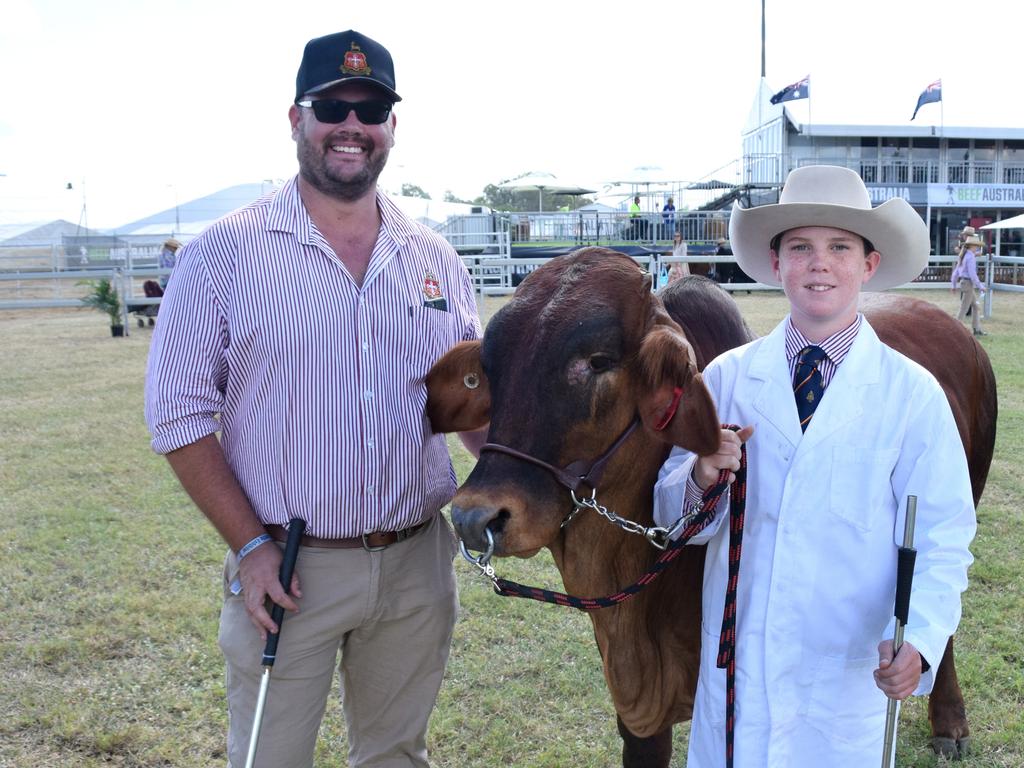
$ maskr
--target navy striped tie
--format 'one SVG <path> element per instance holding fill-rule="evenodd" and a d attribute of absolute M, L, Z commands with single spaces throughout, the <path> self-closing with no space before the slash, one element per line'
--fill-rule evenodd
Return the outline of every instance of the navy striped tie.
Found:
<path fill-rule="evenodd" d="M 801 428 L 804 432 L 823 394 L 823 379 L 819 369 L 820 363 L 826 358 L 826 354 L 822 348 L 814 345 L 805 348 L 800 351 L 794 373 L 794 391 Z"/>

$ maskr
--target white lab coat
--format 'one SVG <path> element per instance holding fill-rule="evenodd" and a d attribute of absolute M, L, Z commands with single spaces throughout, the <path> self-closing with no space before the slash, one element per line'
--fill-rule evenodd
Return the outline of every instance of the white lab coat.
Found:
<path fill-rule="evenodd" d="M 917 495 L 916 562 L 906 637 L 931 664 L 916 693 L 928 693 L 947 640 L 958 624 L 976 523 L 965 453 L 941 386 L 925 369 L 883 344 L 865 320 L 850 351 L 828 387 L 805 433 L 801 434 L 784 346 L 785 320 L 770 335 L 717 358 L 703 374 L 723 423 L 757 426 L 748 446 L 748 498 L 738 593 L 735 768 L 818 766 L 861 768 L 881 760 L 887 699 L 874 684 L 878 642 L 892 637 L 897 551 L 903 540 L 907 494 Z M 727 509 L 723 501 L 714 523 L 693 542 L 709 542 L 704 581 L 701 665 L 687 768 L 725 766 L 725 671 L 715 667 L 727 579 L 728 540 Z M 662 469 L 655 491 L 655 520 L 664 525 L 678 519 L 694 456 L 676 448 Z"/>

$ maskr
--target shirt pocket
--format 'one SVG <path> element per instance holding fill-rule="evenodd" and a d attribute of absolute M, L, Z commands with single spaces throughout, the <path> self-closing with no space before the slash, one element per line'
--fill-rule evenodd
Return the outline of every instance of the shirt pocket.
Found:
<path fill-rule="evenodd" d="M 899 454 L 898 449 L 873 449 L 855 445 L 838 445 L 833 447 L 829 488 L 829 508 L 832 513 L 858 529 L 865 532 L 874 530 L 878 524 L 888 519 L 891 525 L 891 512 L 894 502 L 891 484 L 891 476 Z"/>
<path fill-rule="evenodd" d="M 410 307 L 404 342 L 405 358 L 417 378 L 425 377 L 435 362 L 461 340 L 461 329 L 457 315 L 450 311 L 422 304 Z"/>

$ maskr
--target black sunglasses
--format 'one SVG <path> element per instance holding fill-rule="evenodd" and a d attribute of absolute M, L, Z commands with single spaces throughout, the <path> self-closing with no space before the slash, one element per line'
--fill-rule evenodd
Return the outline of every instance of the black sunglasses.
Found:
<path fill-rule="evenodd" d="M 335 124 L 344 122 L 353 109 L 359 121 L 366 125 L 376 125 L 384 123 L 389 117 L 393 104 L 383 100 L 370 100 L 358 102 L 352 102 L 336 99 L 307 100 L 296 101 L 298 106 L 312 109 L 317 120 L 322 123 Z"/>

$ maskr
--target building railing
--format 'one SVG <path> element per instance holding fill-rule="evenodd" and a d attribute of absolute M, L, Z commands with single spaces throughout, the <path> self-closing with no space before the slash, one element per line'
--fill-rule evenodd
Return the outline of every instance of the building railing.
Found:
<path fill-rule="evenodd" d="M 785 168 L 824 164 L 846 167 L 856 171 L 867 184 L 935 184 L 942 183 L 965 184 L 997 184 L 997 162 L 988 160 L 968 160 L 943 163 L 936 160 L 914 160 L 898 157 L 849 159 L 845 157 L 828 157 L 819 155 L 812 157 L 798 157 Z M 1024 183 L 1024 163 L 1006 163 L 1001 166 L 1000 183 Z M 775 182 L 786 175 L 784 170 L 781 177 L 776 177 Z M 760 162 L 767 163 L 767 159 L 763 158 Z"/>

